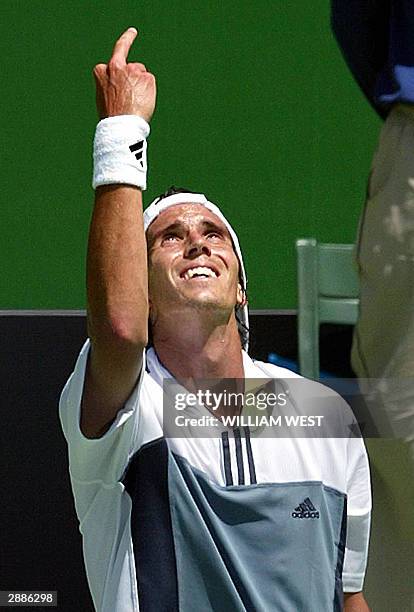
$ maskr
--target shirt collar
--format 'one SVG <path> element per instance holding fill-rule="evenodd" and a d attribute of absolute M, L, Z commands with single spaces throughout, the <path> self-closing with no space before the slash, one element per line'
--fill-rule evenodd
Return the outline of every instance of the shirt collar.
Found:
<path fill-rule="evenodd" d="M 150 347 L 146 352 L 146 357 L 147 369 L 151 377 L 162 387 L 164 377 L 165 378 L 173 378 L 173 376 L 169 370 L 161 363 L 154 348 Z M 262 369 L 257 366 L 245 350 L 242 350 L 243 366 L 245 378 L 261 378 L 263 379 L 270 378 L 269 374 L 266 374 Z"/>

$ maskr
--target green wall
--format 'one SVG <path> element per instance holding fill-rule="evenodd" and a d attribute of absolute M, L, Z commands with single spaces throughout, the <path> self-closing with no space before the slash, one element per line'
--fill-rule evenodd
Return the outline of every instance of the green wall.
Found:
<path fill-rule="evenodd" d="M 294 240 L 300 236 L 314 236 L 323 241 L 353 242 L 363 198 L 366 178 L 380 123 L 351 79 L 329 30 L 329 0 L 237 0 L 68 1 L 10 0 L 2 2 L 1 49 L 2 62 L 1 165 L 1 308 L 85 308 L 85 259 L 88 228 L 93 200 L 91 182 L 91 146 L 96 119 L 92 65 L 108 59 L 115 37 L 131 24 L 141 31 L 129 59 L 144 62 L 158 79 L 158 103 L 149 144 L 149 188 L 145 196 L 146 203 L 171 184 L 203 191 L 221 206 L 238 230 L 249 275 L 249 297 L 252 308 L 294 308 L 296 304 Z"/>

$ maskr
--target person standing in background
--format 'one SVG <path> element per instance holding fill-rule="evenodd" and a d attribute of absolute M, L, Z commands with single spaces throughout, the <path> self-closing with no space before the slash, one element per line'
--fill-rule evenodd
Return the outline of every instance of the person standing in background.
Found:
<path fill-rule="evenodd" d="M 331 18 L 333 31 L 345 59 L 356 81 L 374 109 L 384 121 L 377 150 L 373 159 L 365 206 L 360 221 L 356 253 L 360 284 L 360 310 L 352 345 L 352 366 L 360 381 L 360 386 L 381 435 L 405 440 L 414 464 L 414 154 L 414 3 L 410 0 L 331 0 Z"/>
<path fill-rule="evenodd" d="M 371 587 L 378 598 L 373 604 L 373 609 L 413 610 L 414 600 L 413 557 L 414 529 L 414 489 L 413 485 L 414 455 L 414 2 L 410 0 L 331 0 L 331 20 L 333 31 L 347 64 L 359 86 L 378 115 L 384 120 L 369 177 L 365 206 L 360 218 L 356 255 L 360 286 L 360 309 L 353 339 L 351 362 L 359 381 L 359 386 L 381 440 L 366 440 L 374 475 L 373 498 L 376 518 L 374 522 L 371 572 Z M 382 581 L 387 570 L 387 585 Z"/>

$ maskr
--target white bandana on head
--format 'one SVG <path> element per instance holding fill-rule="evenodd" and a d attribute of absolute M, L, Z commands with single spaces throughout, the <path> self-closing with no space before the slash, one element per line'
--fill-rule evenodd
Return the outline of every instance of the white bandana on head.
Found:
<path fill-rule="evenodd" d="M 156 198 L 148 207 L 144 212 L 144 228 L 146 232 L 149 226 L 159 214 L 171 206 L 180 204 L 191 203 L 201 204 L 212 212 L 224 223 L 228 230 L 232 239 L 234 250 L 238 258 L 240 267 L 240 276 L 244 292 L 246 292 L 247 284 L 247 279 L 240 247 L 237 235 L 230 224 L 216 205 L 208 200 L 203 194 L 183 192 L 161 198 Z M 248 308 L 246 303 L 243 307 L 238 310 L 238 315 L 240 323 L 239 327 L 242 339 L 243 348 L 247 351 L 249 339 L 248 316 Z"/>

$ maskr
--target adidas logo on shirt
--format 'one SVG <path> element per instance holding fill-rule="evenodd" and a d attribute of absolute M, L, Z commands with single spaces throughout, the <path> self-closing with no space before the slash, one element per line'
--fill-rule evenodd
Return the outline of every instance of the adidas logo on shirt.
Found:
<path fill-rule="evenodd" d="M 292 513 L 292 518 L 309 519 L 315 518 L 319 519 L 320 516 L 319 513 L 311 502 L 310 498 L 306 498 Z"/>

